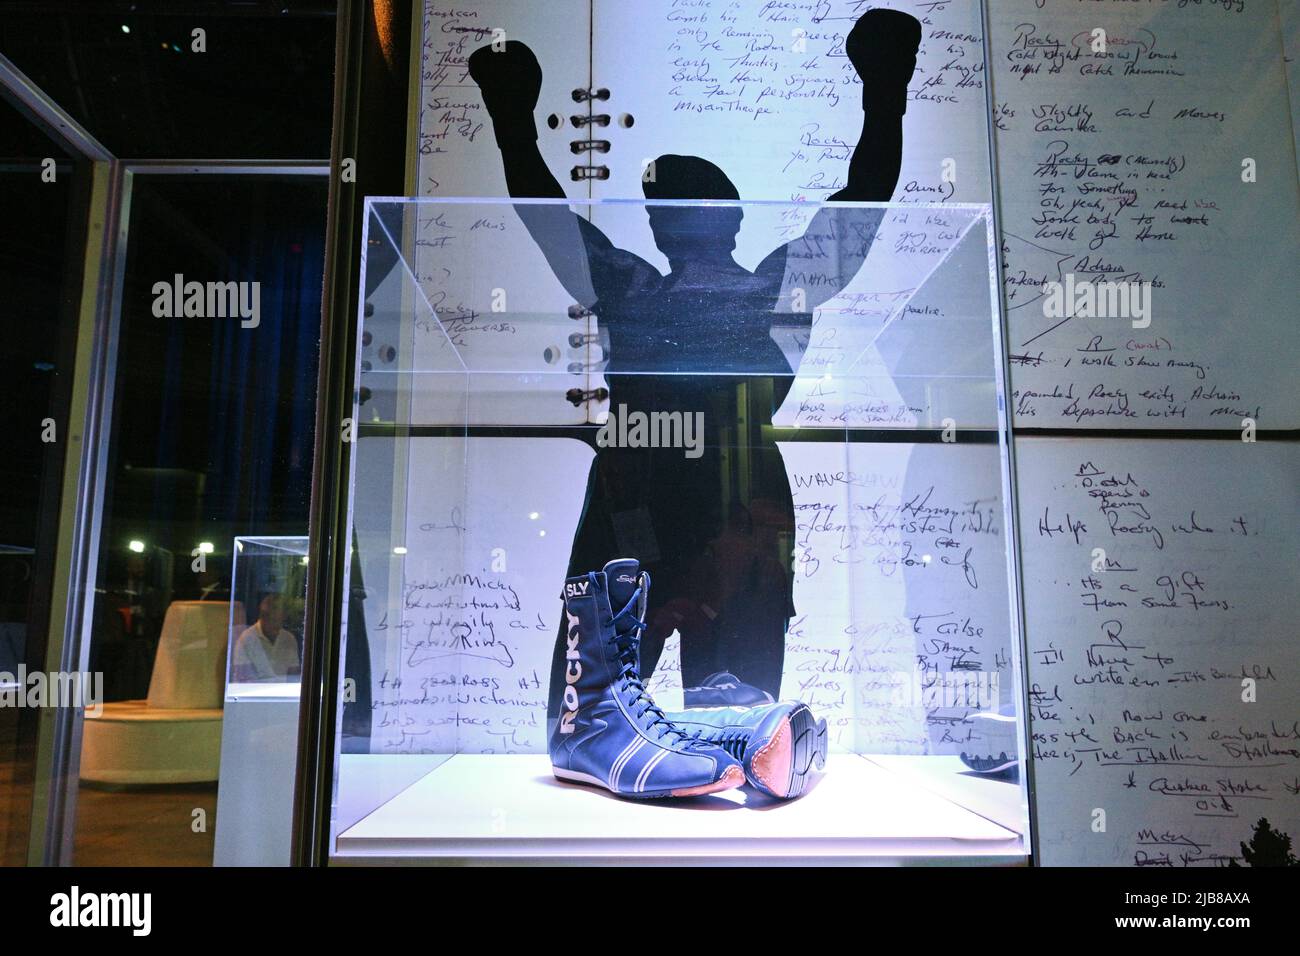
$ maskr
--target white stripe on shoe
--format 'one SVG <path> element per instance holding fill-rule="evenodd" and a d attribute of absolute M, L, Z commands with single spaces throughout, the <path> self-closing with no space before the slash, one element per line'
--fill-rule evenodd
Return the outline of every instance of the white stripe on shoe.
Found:
<path fill-rule="evenodd" d="M 633 739 L 616 760 L 611 770 L 609 781 L 609 789 L 615 792 L 619 792 L 618 783 L 620 775 L 628 762 L 647 742 L 644 738 L 638 736 Z"/>
<path fill-rule="evenodd" d="M 646 764 L 642 769 L 637 778 L 635 784 L 634 792 L 643 792 L 650 773 L 660 762 L 668 756 L 669 751 L 661 748 Z"/>

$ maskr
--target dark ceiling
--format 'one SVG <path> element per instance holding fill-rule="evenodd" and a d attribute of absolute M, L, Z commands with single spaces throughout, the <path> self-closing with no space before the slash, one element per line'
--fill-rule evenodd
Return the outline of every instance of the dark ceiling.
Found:
<path fill-rule="evenodd" d="M 18 2 L 0 2 L 0 52 L 120 159 L 324 159 L 329 156 L 334 50 L 334 3 L 248 0 L 220 2 L 134 2 L 49 0 Z M 6 138 L 0 146 L 0 155 L 21 154 L 23 144 Z M 193 30 L 203 29 L 206 52 L 193 50 Z"/>

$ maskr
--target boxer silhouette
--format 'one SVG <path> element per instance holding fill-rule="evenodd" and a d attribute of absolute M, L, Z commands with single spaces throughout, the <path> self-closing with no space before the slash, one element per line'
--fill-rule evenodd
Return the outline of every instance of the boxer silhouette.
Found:
<path fill-rule="evenodd" d="M 882 211 L 857 207 L 821 206 L 801 237 L 774 250 L 751 272 L 733 259 L 743 212 L 739 205 L 647 205 L 654 243 L 670 264 L 667 276 L 632 252 L 616 248 L 597 227 L 562 204 L 514 207 L 565 289 L 608 331 L 610 407 L 647 412 L 704 413 L 705 435 L 699 458 L 672 448 L 599 448 L 589 477 L 584 510 L 571 548 L 569 576 L 600 568 L 614 557 L 637 557 L 655 580 L 641 656 L 644 675 L 656 664 L 665 637 L 678 630 L 687 703 L 756 703 L 779 696 L 787 626 L 793 612 L 791 563 L 795 524 L 789 482 L 771 431 L 771 419 L 794 381 L 790 363 L 771 335 L 775 325 L 807 330 L 813 309 L 849 284 L 869 252 Z M 905 13 L 874 8 L 859 18 L 846 39 L 845 52 L 862 81 L 863 129 L 849 160 L 846 186 L 828 197 L 831 201 L 888 202 L 896 186 L 902 160 L 902 120 L 921 36 L 920 22 Z M 481 91 L 501 153 L 508 192 L 514 198 L 566 198 L 540 154 L 534 117 L 543 70 L 526 44 L 510 40 L 498 51 L 487 45 L 469 57 L 468 72 Z M 659 156 L 642 185 L 646 200 L 739 200 L 737 189 L 718 166 L 694 155 Z M 562 623 L 553 660 L 549 717 L 557 714 L 565 645 Z M 639 541 L 641 553 L 629 553 L 627 542 Z"/>

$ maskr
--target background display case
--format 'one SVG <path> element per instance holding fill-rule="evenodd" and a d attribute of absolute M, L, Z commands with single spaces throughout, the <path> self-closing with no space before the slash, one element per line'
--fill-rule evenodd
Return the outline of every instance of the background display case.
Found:
<path fill-rule="evenodd" d="M 227 655 L 226 699 L 243 696 L 288 696 L 296 700 L 300 683 L 308 540 L 305 536 L 281 536 L 235 537 L 232 564 L 232 592 L 229 651 Z"/>
<path fill-rule="evenodd" d="M 405 199 L 368 201 L 355 411 L 342 436 L 355 445 L 348 491 L 351 547 L 331 846 L 334 859 L 772 857 L 1023 861 L 1030 849 L 1023 753 L 1024 702 L 991 212 L 986 205 Z M 719 686 L 804 702 L 829 723 L 827 770 L 803 797 L 781 804 L 745 788 L 693 799 L 638 802 L 554 779 L 547 755 L 547 698 L 564 578 L 618 557 L 637 557 L 654 578 L 641 672 L 662 708 L 715 704 Z"/>
<path fill-rule="evenodd" d="M 218 865 L 284 865 L 289 862 L 292 827 L 292 809 L 301 682 L 300 668 L 309 539 L 305 536 L 236 536 L 232 562 L 232 595 L 217 813 L 213 861 Z"/>

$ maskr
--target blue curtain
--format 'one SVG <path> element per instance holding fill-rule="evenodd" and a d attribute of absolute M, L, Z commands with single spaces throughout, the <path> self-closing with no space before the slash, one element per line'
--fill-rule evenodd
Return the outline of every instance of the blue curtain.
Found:
<path fill-rule="evenodd" d="M 237 280 L 260 282 L 260 325 L 245 329 L 237 319 L 214 320 L 209 383 L 208 443 L 211 459 L 205 492 L 204 519 L 231 523 L 238 528 L 261 533 L 306 533 L 312 462 L 323 262 L 323 236 L 296 229 L 295 234 L 276 236 L 272 242 L 263 234 L 250 237 L 237 264 Z"/>

